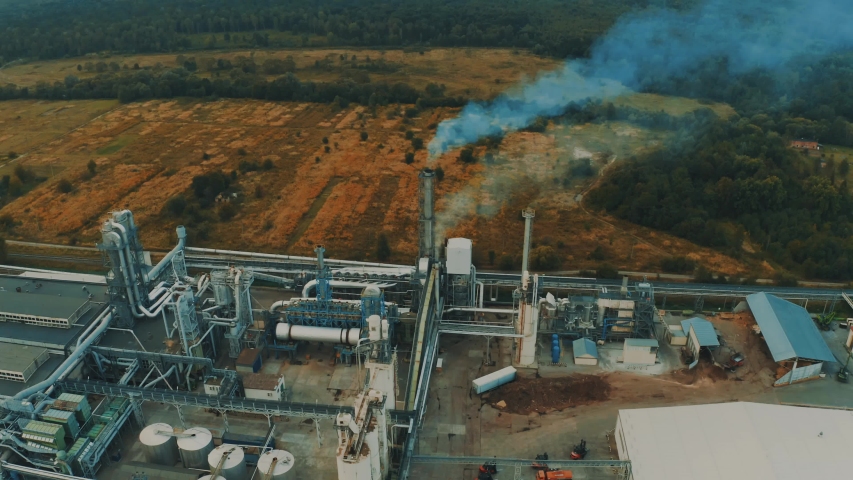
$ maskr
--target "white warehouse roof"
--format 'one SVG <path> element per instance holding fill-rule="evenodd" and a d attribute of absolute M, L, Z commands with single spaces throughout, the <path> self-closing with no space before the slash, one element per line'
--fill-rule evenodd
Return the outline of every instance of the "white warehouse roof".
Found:
<path fill-rule="evenodd" d="M 824 409 L 741 402 L 705 405 L 620 410 L 617 425 L 617 443 L 620 459 L 632 461 L 633 480 L 803 480 L 833 480 L 850 477 L 850 446 L 853 442 L 853 412 Z"/>

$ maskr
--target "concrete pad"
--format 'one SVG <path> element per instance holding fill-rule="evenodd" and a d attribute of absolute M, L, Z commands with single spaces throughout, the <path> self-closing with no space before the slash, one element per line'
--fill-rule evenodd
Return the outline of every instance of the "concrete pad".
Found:
<path fill-rule="evenodd" d="M 466 435 L 466 426 L 463 424 L 437 424 L 437 434 Z"/>
<path fill-rule="evenodd" d="M 336 390 L 357 390 L 356 374 L 359 368 L 338 365 L 335 369 L 329 382 L 328 388 Z"/>

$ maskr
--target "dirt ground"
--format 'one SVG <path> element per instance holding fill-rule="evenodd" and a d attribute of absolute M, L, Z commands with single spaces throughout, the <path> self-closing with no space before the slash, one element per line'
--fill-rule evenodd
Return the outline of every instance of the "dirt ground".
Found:
<path fill-rule="evenodd" d="M 609 398 L 611 388 L 605 376 L 592 375 L 574 375 L 560 378 L 522 378 L 502 386 L 481 396 L 482 400 L 499 409 L 510 413 L 526 415 L 534 412 L 541 414 L 592 403 L 603 401 Z M 506 403 L 505 409 L 495 405 L 501 401 Z"/>

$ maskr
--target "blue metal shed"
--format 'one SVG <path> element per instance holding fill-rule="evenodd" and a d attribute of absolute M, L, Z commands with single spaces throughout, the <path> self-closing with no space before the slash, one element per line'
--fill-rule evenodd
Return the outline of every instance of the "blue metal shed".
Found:
<path fill-rule="evenodd" d="M 778 362 L 794 359 L 803 359 L 815 361 L 832 362 L 836 360 L 807 311 L 802 307 L 767 293 L 762 292 L 747 296 L 747 302 L 760 328 L 774 360 Z"/>

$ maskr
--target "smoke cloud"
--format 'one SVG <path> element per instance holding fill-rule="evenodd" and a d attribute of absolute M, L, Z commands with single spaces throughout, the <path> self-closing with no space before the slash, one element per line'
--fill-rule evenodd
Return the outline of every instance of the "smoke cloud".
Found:
<path fill-rule="evenodd" d="M 794 58 L 805 55 L 818 57 L 853 46 L 853 11 L 848 0 L 709 0 L 689 11 L 655 10 L 625 16 L 593 47 L 590 58 L 567 61 L 560 69 L 543 74 L 533 81 L 521 85 L 491 102 L 468 104 L 457 117 L 442 122 L 428 148 L 432 159 L 453 148 L 472 143 L 484 137 L 502 134 L 529 126 L 537 117 L 558 115 L 569 105 L 611 99 L 647 85 L 664 83 L 685 76 L 705 62 L 721 58 L 725 59 L 730 74 L 744 73 L 758 68 L 778 69 Z"/>

